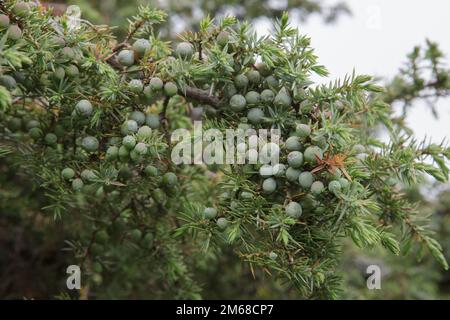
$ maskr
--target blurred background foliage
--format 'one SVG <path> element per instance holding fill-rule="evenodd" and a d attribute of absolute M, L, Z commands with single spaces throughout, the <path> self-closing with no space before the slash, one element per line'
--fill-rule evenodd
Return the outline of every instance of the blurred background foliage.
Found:
<path fill-rule="evenodd" d="M 32 187 L 32 181 L 12 170 L 6 154 L 0 154 L 0 279 L 8 279 L 0 284 L 0 298 L 21 298 L 25 297 L 44 298 L 50 297 L 69 298 L 59 293 L 65 279 L 59 276 L 68 264 L 66 256 L 62 250 L 64 239 L 58 239 L 51 233 L 42 233 L 50 228 L 61 228 L 41 209 L 49 204 Z M 213 16 L 232 14 L 240 18 L 253 20 L 278 16 L 287 9 L 298 21 L 307 23 L 308 16 L 320 15 L 325 23 L 338 23 L 339 16 L 351 14 L 345 3 L 335 1 L 331 4 L 321 0 L 249 0 L 245 1 L 227 0 L 81 0 L 57 1 L 41 1 L 58 12 L 64 12 L 68 5 L 73 4 L 80 6 L 84 18 L 98 24 L 106 24 L 116 26 L 127 26 L 126 19 L 135 14 L 139 4 L 148 3 L 170 12 L 169 21 L 161 32 L 165 38 L 173 38 L 187 27 L 195 27 L 206 12 Z M 431 257 L 425 256 L 417 263 L 418 254 L 405 257 L 392 255 L 379 248 L 373 248 L 370 255 L 358 249 L 349 241 L 345 248 L 344 257 L 341 262 L 341 276 L 345 279 L 341 297 L 351 299 L 450 299 L 450 271 L 444 272 Z M 276 283 L 267 280 L 269 276 L 242 263 L 229 248 L 223 248 L 221 254 L 197 259 L 195 253 L 191 256 L 197 265 L 195 278 L 202 286 L 202 297 L 209 299 L 296 299 L 296 291 L 286 283 Z M 395 79 L 389 83 L 385 99 L 389 103 L 400 102 L 404 108 L 403 116 L 399 118 L 399 123 L 403 122 L 414 99 L 435 99 L 448 95 L 449 70 L 443 69 L 438 60 L 444 56 L 434 43 L 428 42 L 425 49 L 415 48 L 407 58 L 408 62 Z M 424 215 L 432 215 L 437 237 L 443 247 L 446 258 L 450 256 L 450 189 L 435 192 L 431 199 L 423 197 L 424 191 L 436 189 L 432 182 L 424 180 L 419 189 L 405 190 L 411 199 L 416 201 Z M 366 286 L 366 267 L 372 264 L 380 265 L 382 272 L 382 290 L 368 290 Z M 419 68 L 415 68 L 421 59 L 430 61 L 431 74 L 426 77 L 416 72 Z M 115 283 L 114 279 L 103 279 L 107 290 L 124 289 L 123 284 Z M 142 288 L 129 288 L 137 292 L 124 292 L 123 296 L 152 297 L 139 295 Z M 126 29 L 116 28 L 118 39 L 126 33 Z M 64 234 L 56 231 L 55 235 Z M 438 115 L 432 107 L 431 111 Z"/>

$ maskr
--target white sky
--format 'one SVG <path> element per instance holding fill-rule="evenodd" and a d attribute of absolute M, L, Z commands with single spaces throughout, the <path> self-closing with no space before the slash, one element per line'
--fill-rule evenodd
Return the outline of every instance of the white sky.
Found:
<path fill-rule="evenodd" d="M 325 65 L 330 72 L 330 79 L 341 78 L 355 69 L 357 73 L 374 75 L 385 78 L 389 78 L 395 75 L 406 59 L 406 55 L 417 45 L 423 44 L 426 38 L 438 42 L 442 51 L 450 58 L 450 1 L 446 0 L 345 0 L 354 15 L 347 17 L 341 17 L 336 24 L 325 25 L 319 17 L 313 17 L 304 25 L 299 26 L 301 33 L 309 35 L 312 39 L 312 45 L 315 49 L 321 64 Z M 427 137 L 438 143 L 446 136 L 450 139 L 450 98 L 439 102 L 437 108 L 440 116 L 439 120 L 434 119 L 426 105 L 420 102 L 412 109 L 408 118 L 408 123 L 419 138 Z M 258 25 L 258 31 L 264 32 L 267 27 L 267 23 L 262 23 Z"/>

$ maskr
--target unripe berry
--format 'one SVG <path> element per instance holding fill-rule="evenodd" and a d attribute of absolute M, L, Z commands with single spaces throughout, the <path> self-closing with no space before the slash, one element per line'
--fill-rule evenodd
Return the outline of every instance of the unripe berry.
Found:
<path fill-rule="evenodd" d="M 159 170 L 155 167 L 151 165 L 148 165 L 144 170 L 144 172 L 147 176 L 154 177 L 158 176 L 159 172 Z"/>
<path fill-rule="evenodd" d="M 140 111 L 134 111 L 130 114 L 129 119 L 136 121 L 136 123 L 140 126 L 142 126 L 145 122 L 146 117 L 144 113 Z"/>
<path fill-rule="evenodd" d="M 124 137 L 122 142 L 123 146 L 124 146 L 129 150 L 131 150 L 135 147 L 136 143 L 136 138 L 135 140 L 134 136 L 128 135 Z"/>
<path fill-rule="evenodd" d="M 82 100 L 81 100 L 76 104 L 75 109 L 78 115 L 82 116 L 87 117 L 91 115 L 93 110 L 92 103 L 91 105 L 90 101 L 84 99 Z"/>
<path fill-rule="evenodd" d="M 322 193 L 324 189 L 324 185 L 323 184 L 321 181 L 315 181 L 311 186 L 311 191 L 314 195 L 318 195 Z"/>
<path fill-rule="evenodd" d="M 167 198 L 167 196 L 165 192 L 162 189 L 158 188 L 154 190 L 152 194 L 152 198 L 158 203 L 162 203 L 166 202 Z"/>
<path fill-rule="evenodd" d="M 263 103 L 271 103 L 274 99 L 275 95 L 273 91 L 269 89 L 266 89 L 262 91 L 260 96 Z"/>
<path fill-rule="evenodd" d="M 149 83 L 149 85 L 152 91 L 157 91 L 162 90 L 163 86 L 164 86 L 163 82 L 160 78 L 156 77 L 152 77 Z"/>
<path fill-rule="evenodd" d="M 241 95 L 239 94 L 232 96 L 229 102 L 230 106 L 230 108 L 234 111 L 238 112 L 244 110 L 246 105 L 246 99 Z"/>
<path fill-rule="evenodd" d="M 256 65 L 256 69 L 258 70 L 261 75 L 265 77 L 270 75 L 272 73 L 271 69 L 266 63 L 262 62 L 258 62 Z"/>
<path fill-rule="evenodd" d="M 15 4 L 12 9 L 13 14 L 21 18 L 25 18 L 29 16 L 30 12 L 30 8 L 28 4 L 28 3 L 23 2 L 19 2 Z"/>
<path fill-rule="evenodd" d="M 285 174 L 288 181 L 293 182 L 297 182 L 301 171 L 291 167 L 288 167 Z"/>
<path fill-rule="evenodd" d="M 15 41 L 19 40 L 22 36 L 22 30 L 16 25 L 11 25 L 8 29 L 8 38 L 14 41 Z"/>
<path fill-rule="evenodd" d="M 44 138 L 46 143 L 49 145 L 55 145 L 57 142 L 57 136 L 53 133 L 47 133 Z"/>
<path fill-rule="evenodd" d="M 109 160 L 113 160 L 117 159 L 119 151 L 119 148 L 116 146 L 111 146 L 107 149 L 106 154 L 106 159 Z"/>
<path fill-rule="evenodd" d="M 234 86 L 238 89 L 243 89 L 248 85 L 249 81 L 247 77 L 245 75 L 241 74 L 239 75 L 237 75 L 234 79 Z"/>
<path fill-rule="evenodd" d="M 313 164 L 317 163 L 317 157 L 320 159 L 324 158 L 323 157 L 323 150 L 316 146 L 309 146 L 304 152 L 304 157 L 306 162 L 309 163 Z"/>
<path fill-rule="evenodd" d="M 164 174 L 163 177 L 162 181 L 163 185 L 168 186 L 173 186 L 177 184 L 178 180 L 177 176 L 173 173 L 172 172 L 168 172 Z"/>
<path fill-rule="evenodd" d="M 78 76 L 79 74 L 79 69 L 74 65 L 69 65 L 69 66 L 65 68 L 65 72 L 69 77 L 74 78 Z"/>
<path fill-rule="evenodd" d="M 65 60 L 73 60 L 75 57 L 75 53 L 73 49 L 69 47 L 64 47 L 61 51 L 61 57 Z"/>
<path fill-rule="evenodd" d="M 142 237 L 142 233 L 141 230 L 140 230 L 136 228 L 136 229 L 131 230 L 129 234 L 130 238 L 133 242 L 138 242 L 140 241 Z"/>
<path fill-rule="evenodd" d="M 137 137 L 139 141 L 145 140 L 151 137 L 152 131 L 152 129 L 148 126 L 145 125 L 140 128 L 139 129 L 137 133 Z"/>
<path fill-rule="evenodd" d="M 9 90 L 12 90 L 16 88 L 17 86 L 16 80 L 11 76 L 7 75 L 1 75 L 0 78 L 0 85 L 2 85 Z"/>
<path fill-rule="evenodd" d="M 299 176 L 299 183 L 301 187 L 305 189 L 309 189 L 313 183 L 314 182 L 314 178 L 311 172 L 302 172 Z"/>
<path fill-rule="evenodd" d="M 332 180 L 328 185 L 328 189 L 333 193 L 336 195 L 337 194 L 341 191 L 341 184 L 336 180 Z"/>
<path fill-rule="evenodd" d="M 124 66 L 132 66 L 134 63 L 134 52 L 130 50 L 122 50 L 118 55 L 118 62 Z"/>
<path fill-rule="evenodd" d="M 90 136 L 86 136 L 88 137 L 83 138 L 81 145 L 84 150 L 88 152 L 94 152 L 98 150 L 99 146 L 99 142 L 96 137 Z"/>
<path fill-rule="evenodd" d="M 287 159 L 289 166 L 296 169 L 301 167 L 303 163 L 303 155 L 301 152 L 297 151 L 293 151 L 288 154 Z"/>
<path fill-rule="evenodd" d="M 288 151 L 300 151 L 302 148 L 302 146 L 298 138 L 299 137 L 292 136 L 288 138 L 285 143 L 285 146 Z"/>
<path fill-rule="evenodd" d="M 62 176 L 64 180 L 69 180 L 73 178 L 74 178 L 75 174 L 75 171 L 73 169 L 69 168 L 64 168 L 61 172 L 61 176 Z"/>
<path fill-rule="evenodd" d="M 302 207 L 299 203 L 292 201 L 286 207 L 285 211 L 287 215 L 295 219 L 298 219 L 302 214 Z"/>
<path fill-rule="evenodd" d="M 252 105 L 260 103 L 261 100 L 260 95 L 258 92 L 254 91 L 249 91 L 245 96 L 245 97 L 247 104 Z"/>
<path fill-rule="evenodd" d="M 276 260 L 278 256 L 275 252 L 274 253 L 273 251 L 269 253 L 269 258 L 272 260 Z"/>
<path fill-rule="evenodd" d="M 8 16 L 3 14 L 0 14 L 0 28 L 8 28 L 10 23 L 10 20 Z"/>
<path fill-rule="evenodd" d="M 277 89 L 279 85 L 279 83 L 277 79 L 273 76 L 267 76 L 264 81 L 265 87 L 272 89 Z"/>
<path fill-rule="evenodd" d="M 227 84 L 224 88 L 224 95 L 225 97 L 230 98 L 237 93 L 237 89 L 236 89 L 235 85 L 231 84 Z"/>
<path fill-rule="evenodd" d="M 258 124 L 262 122 L 264 117 L 264 112 L 262 109 L 258 108 L 253 108 L 251 109 L 250 109 L 247 115 L 248 120 L 253 124 Z"/>
<path fill-rule="evenodd" d="M 127 159 L 129 155 L 129 149 L 127 148 L 123 145 L 118 149 L 118 155 L 119 157 L 122 161 Z"/>
<path fill-rule="evenodd" d="M 178 44 L 175 50 L 177 55 L 178 55 L 182 58 L 191 58 L 194 53 L 194 48 L 192 44 L 188 42 L 182 42 Z"/>
<path fill-rule="evenodd" d="M 260 73 L 256 70 L 250 70 L 246 75 L 250 83 L 254 85 L 258 85 L 261 81 L 261 77 Z"/>
<path fill-rule="evenodd" d="M 263 163 L 268 163 L 274 161 L 276 161 L 279 156 L 280 149 L 277 143 L 269 142 L 264 145 L 260 150 L 259 155 L 259 160 Z"/>
<path fill-rule="evenodd" d="M 150 50 L 151 46 L 149 41 L 145 39 L 139 39 L 134 42 L 133 46 L 132 46 L 134 51 L 141 57 L 142 57 Z"/>
<path fill-rule="evenodd" d="M 122 125 L 121 130 L 122 134 L 126 135 L 132 133 L 136 133 L 138 130 L 138 125 L 136 121 L 134 120 L 128 120 Z"/>
<path fill-rule="evenodd" d="M 340 184 L 342 189 L 344 189 L 344 190 L 348 188 L 350 183 L 349 182 L 348 180 L 344 178 L 341 178 L 338 180 Z"/>
<path fill-rule="evenodd" d="M 138 94 L 142 93 L 142 92 L 144 88 L 142 81 L 138 79 L 132 79 L 128 84 L 129 87 L 132 92 Z"/>
<path fill-rule="evenodd" d="M 226 218 L 222 217 L 216 220 L 218 221 L 216 223 L 218 227 L 222 230 L 226 229 L 228 226 L 229 222 Z"/>
<path fill-rule="evenodd" d="M 217 215 L 217 211 L 216 209 L 211 207 L 208 207 L 204 209 L 204 212 L 203 212 L 206 219 L 212 219 L 216 217 Z"/>
<path fill-rule="evenodd" d="M 253 199 L 253 194 L 251 192 L 243 191 L 240 196 L 243 199 Z"/>
<path fill-rule="evenodd" d="M 91 170 L 87 169 L 84 169 L 81 173 L 80 175 L 83 180 L 88 181 L 92 181 L 96 179 L 97 177 L 95 173 Z"/>
<path fill-rule="evenodd" d="M 267 178 L 272 176 L 273 174 L 273 167 L 270 165 L 265 164 L 267 165 L 262 165 L 259 170 L 259 173 L 261 177 Z"/>
<path fill-rule="evenodd" d="M 171 97 L 177 94 L 178 90 L 178 88 L 176 84 L 172 82 L 167 82 L 164 86 L 164 93 L 169 97 Z"/>
<path fill-rule="evenodd" d="M 30 128 L 28 132 L 31 138 L 35 140 L 40 139 L 43 135 L 43 133 L 41 129 L 37 127 L 32 127 L 34 128 Z"/>
<path fill-rule="evenodd" d="M 264 192 L 269 194 L 274 192 L 276 190 L 277 186 L 276 180 L 272 178 L 268 178 L 264 180 L 263 183 L 262 187 Z"/>
<path fill-rule="evenodd" d="M 134 149 L 134 151 L 138 153 L 140 155 L 146 155 L 148 150 L 147 145 L 144 143 L 141 142 L 137 143 Z"/>
<path fill-rule="evenodd" d="M 297 136 L 302 137 L 304 138 L 309 136 L 311 133 L 311 129 L 309 125 L 305 124 L 297 124 L 296 126 L 295 133 Z"/>
<path fill-rule="evenodd" d="M 283 177 L 285 175 L 286 171 L 286 166 L 283 164 L 275 164 L 273 167 L 272 171 L 274 176 L 279 177 Z"/>
<path fill-rule="evenodd" d="M 83 181 L 79 178 L 77 178 L 72 181 L 72 188 L 73 190 L 78 192 L 81 191 L 84 185 Z"/>
<path fill-rule="evenodd" d="M 282 108 L 287 108 L 291 106 L 292 100 L 286 88 L 283 87 L 274 98 L 274 105 Z"/>
<path fill-rule="evenodd" d="M 158 129 L 160 126 L 160 119 L 159 115 L 155 114 L 147 114 L 145 123 L 146 123 L 147 127 L 148 126 L 152 129 Z"/>

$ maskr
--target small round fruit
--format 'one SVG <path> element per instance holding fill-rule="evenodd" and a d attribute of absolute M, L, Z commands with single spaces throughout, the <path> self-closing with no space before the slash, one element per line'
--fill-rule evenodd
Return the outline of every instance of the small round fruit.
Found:
<path fill-rule="evenodd" d="M 130 87 L 131 92 L 138 94 L 142 93 L 142 92 L 144 88 L 142 81 L 138 79 L 132 79 L 128 84 L 129 89 Z"/>
<path fill-rule="evenodd" d="M 322 149 L 316 146 L 309 146 L 304 152 L 304 157 L 306 162 L 309 163 L 313 164 L 317 163 L 317 158 L 322 159 L 323 157 L 323 153 Z"/>
<path fill-rule="evenodd" d="M 164 86 L 164 92 L 167 96 L 171 97 L 177 94 L 178 90 L 178 88 L 174 82 L 167 82 Z"/>
<path fill-rule="evenodd" d="M 303 155 L 301 152 L 297 151 L 293 151 L 288 154 L 287 159 L 289 166 L 296 169 L 301 167 L 303 163 Z"/>
<path fill-rule="evenodd" d="M 127 120 L 122 126 L 121 130 L 122 134 L 126 135 L 131 133 L 135 133 L 137 132 L 139 127 L 136 121 L 134 120 Z"/>
<path fill-rule="evenodd" d="M 322 193 L 324 189 L 324 186 L 322 182 L 320 181 L 316 181 L 312 183 L 311 187 L 311 191 L 314 195 L 318 195 Z"/>
<path fill-rule="evenodd" d="M 274 92 L 273 91 L 269 89 L 266 89 L 262 91 L 260 97 L 261 95 L 261 98 L 262 102 L 266 103 L 270 103 L 274 100 L 275 96 Z"/>
<path fill-rule="evenodd" d="M 128 150 L 132 150 L 135 146 L 136 145 L 136 141 L 135 137 L 131 135 L 128 135 L 124 137 L 122 141 L 123 146 L 125 146 Z"/>
<path fill-rule="evenodd" d="M 11 25 L 8 29 L 8 38 L 14 41 L 15 41 L 19 40 L 22 36 L 22 30 L 16 25 Z"/>
<path fill-rule="evenodd" d="M 208 207 L 204 209 L 204 215 L 206 219 L 212 219 L 216 217 L 217 215 L 217 210 L 215 208 L 211 207 Z"/>
<path fill-rule="evenodd" d="M 261 75 L 265 77 L 270 75 L 272 72 L 271 68 L 266 63 L 262 62 L 258 62 L 256 65 L 256 69 L 258 70 Z"/>
<path fill-rule="evenodd" d="M 126 66 L 132 66 L 134 63 L 134 52 L 131 50 L 122 50 L 118 55 L 118 60 L 121 65 Z"/>
<path fill-rule="evenodd" d="M 272 162 L 272 163 L 277 162 L 277 161 L 279 157 L 280 149 L 277 143 L 269 142 L 262 147 L 259 153 L 259 160 L 263 163 L 267 163 L 265 164 Z"/>
<path fill-rule="evenodd" d="M 302 172 L 299 176 L 299 183 L 302 188 L 309 189 L 312 185 L 314 181 L 314 178 L 311 172 Z"/>
<path fill-rule="evenodd" d="M 130 114 L 129 119 L 133 120 L 137 122 L 138 126 L 142 126 L 145 122 L 146 117 L 144 113 L 140 111 L 134 111 Z"/>
<path fill-rule="evenodd" d="M 79 178 L 77 178 L 72 181 L 72 188 L 73 190 L 79 192 L 77 191 L 81 191 L 84 185 L 83 181 Z"/>
<path fill-rule="evenodd" d="M 251 124 L 258 124 L 262 122 L 264 118 L 264 112 L 262 109 L 258 108 L 251 108 L 247 114 L 247 117 Z"/>
<path fill-rule="evenodd" d="M 160 126 L 160 119 L 159 115 L 155 114 L 147 114 L 145 124 L 152 129 L 158 129 Z"/>
<path fill-rule="evenodd" d="M 19 2 L 15 4 L 12 9 L 13 14 L 21 18 L 25 18 L 29 16 L 30 14 L 30 7 L 28 3 L 23 2 Z"/>
<path fill-rule="evenodd" d="M 139 39 L 134 42 L 133 46 L 132 46 L 134 51 L 138 54 L 138 56 L 142 57 L 150 50 L 151 46 L 149 41 L 145 39 Z"/>
<path fill-rule="evenodd" d="M 227 228 L 229 224 L 229 222 L 226 218 L 222 217 L 216 220 L 218 221 L 216 223 L 219 228 L 219 229 L 223 230 Z"/>
<path fill-rule="evenodd" d="M 336 195 L 337 194 L 340 192 L 342 187 L 341 186 L 340 182 L 336 180 L 332 180 L 334 181 L 329 182 L 328 187 L 329 190 Z"/>
<path fill-rule="evenodd" d="M 297 182 L 299 178 L 301 171 L 291 167 L 288 167 L 285 174 L 288 181 L 293 182 Z"/>
<path fill-rule="evenodd" d="M 10 20 L 8 16 L 3 14 L 0 14 L 0 28 L 8 28 L 10 23 Z"/>
<path fill-rule="evenodd" d="M 68 77 L 74 78 L 78 76 L 79 74 L 79 70 L 77 66 L 73 65 L 69 65 L 69 66 L 65 68 L 65 73 L 66 73 Z"/>
<path fill-rule="evenodd" d="M 113 160 L 117 159 L 119 151 L 119 148 L 116 146 L 111 146 L 107 149 L 106 154 L 106 159 L 109 160 Z"/>
<path fill-rule="evenodd" d="M 225 31 L 221 31 L 217 36 L 216 40 L 218 45 L 222 47 L 223 47 L 228 44 L 230 35 L 229 32 Z"/>
<path fill-rule="evenodd" d="M 172 172 L 168 172 L 163 175 L 162 182 L 165 186 L 173 186 L 177 184 L 178 180 L 177 176 L 173 173 Z"/>
<path fill-rule="evenodd" d="M 31 138 L 35 140 L 40 139 L 43 135 L 43 133 L 41 129 L 37 127 L 32 127 L 34 128 L 30 128 L 28 132 Z"/>
<path fill-rule="evenodd" d="M 288 138 L 285 143 L 285 146 L 288 151 L 300 151 L 302 148 L 302 146 L 300 142 L 298 137 L 294 136 L 292 136 Z"/>
<path fill-rule="evenodd" d="M 146 155 L 148 151 L 147 145 L 144 143 L 141 142 L 137 143 L 134 149 L 134 151 L 135 151 L 140 155 Z"/>
<path fill-rule="evenodd" d="M 341 178 L 338 180 L 340 184 L 342 189 L 344 189 L 344 190 L 348 188 L 350 184 L 348 180 L 344 178 Z"/>
<path fill-rule="evenodd" d="M 273 167 L 270 165 L 265 164 L 260 167 L 259 172 L 260 176 L 266 178 L 271 177 L 273 174 Z"/>
<path fill-rule="evenodd" d="M 75 171 L 73 169 L 69 168 L 64 168 L 61 172 L 61 176 L 62 176 L 64 180 L 69 180 L 73 178 L 74 178 L 75 174 Z"/>
<path fill-rule="evenodd" d="M 82 100 L 81 100 L 76 104 L 75 109 L 78 115 L 86 117 L 90 116 L 92 114 L 93 108 L 92 103 L 91 105 L 90 101 L 84 99 Z"/>
<path fill-rule="evenodd" d="M 274 105 L 282 108 L 287 108 L 291 106 L 292 102 L 292 100 L 287 90 L 283 87 L 274 98 Z"/>
<path fill-rule="evenodd" d="M 16 88 L 17 86 L 16 80 L 11 76 L 7 75 L 1 75 L 0 78 L 0 85 L 2 85 L 9 90 L 12 90 Z"/>
<path fill-rule="evenodd" d="M 292 201 L 286 207 L 285 211 L 287 215 L 295 219 L 298 219 L 302 214 L 302 207 L 299 203 Z"/>
<path fill-rule="evenodd" d="M 253 199 L 253 194 L 251 192 L 243 191 L 240 196 L 243 199 Z"/>
<path fill-rule="evenodd" d="M 142 236 L 142 234 L 141 230 L 137 229 L 132 229 L 134 230 L 131 230 L 129 234 L 130 238 L 133 242 L 137 242 L 141 240 Z"/>
<path fill-rule="evenodd" d="M 248 79 L 251 84 L 258 85 L 261 81 L 261 76 L 259 72 L 260 71 L 254 70 L 250 70 L 246 75 Z"/>
<path fill-rule="evenodd" d="M 61 57 L 65 60 L 73 60 L 75 57 L 75 53 L 73 49 L 69 47 L 64 47 L 61 51 Z"/>
<path fill-rule="evenodd" d="M 286 171 L 286 166 L 283 164 L 275 164 L 272 168 L 273 175 L 276 177 L 283 177 L 285 175 Z"/>
<path fill-rule="evenodd" d="M 278 88 L 279 84 L 278 80 L 273 76 L 271 75 L 267 77 L 264 80 L 265 87 L 273 89 Z"/>
<path fill-rule="evenodd" d="M 237 75 L 234 79 L 234 86 L 238 89 L 243 89 L 248 86 L 249 80 L 245 75 L 241 74 L 239 75 Z"/>
<path fill-rule="evenodd" d="M 272 260 L 276 260 L 278 256 L 275 252 L 274 253 L 273 251 L 269 253 L 269 258 Z"/>
<path fill-rule="evenodd" d="M 228 98 L 230 98 L 237 93 L 237 89 L 236 88 L 233 84 L 229 83 L 224 88 L 224 95 Z"/>
<path fill-rule="evenodd" d="M 145 125 L 141 127 L 140 127 L 137 133 L 137 137 L 139 141 L 145 140 L 150 138 L 152 134 L 152 130 L 149 126 Z"/>
<path fill-rule="evenodd" d="M 311 133 L 311 129 L 309 125 L 305 124 L 297 124 L 295 132 L 297 136 L 302 137 L 304 138 L 309 136 Z"/>
<path fill-rule="evenodd" d="M 258 92 L 254 91 L 249 91 L 245 96 L 245 97 L 247 104 L 252 105 L 259 104 L 261 100 L 260 95 Z"/>
<path fill-rule="evenodd" d="M 91 170 L 87 169 L 84 169 L 81 173 L 80 175 L 83 180 L 88 181 L 92 181 L 96 179 L 97 177 L 95 173 Z"/>
<path fill-rule="evenodd" d="M 273 178 L 268 178 L 264 180 L 263 183 L 262 187 L 264 192 L 269 194 L 274 192 L 276 190 L 277 186 L 276 180 Z"/>
<path fill-rule="evenodd" d="M 309 100 L 305 100 L 301 102 L 299 107 L 300 113 L 305 114 L 306 114 L 310 113 L 313 109 L 313 105 Z"/>
<path fill-rule="evenodd" d="M 159 175 L 159 171 L 155 166 L 149 165 L 144 169 L 144 173 L 148 176 L 151 177 L 155 177 Z"/>
<path fill-rule="evenodd" d="M 246 101 L 245 97 L 239 94 L 232 96 L 229 102 L 230 104 L 230 108 L 234 111 L 238 112 L 244 110 L 246 105 Z"/>
<path fill-rule="evenodd" d="M 178 55 L 182 58 L 191 58 L 194 53 L 194 48 L 192 44 L 188 42 L 182 42 L 177 45 L 175 50 L 177 55 Z"/>
<path fill-rule="evenodd" d="M 118 155 L 121 160 L 123 160 L 127 158 L 128 158 L 129 154 L 129 149 L 127 149 L 123 144 L 118 150 Z"/>
<path fill-rule="evenodd" d="M 84 150 L 88 152 L 93 152 L 97 151 L 99 147 L 99 143 L 98 139 L 92 136 L 88 136 L 84 138 L 83 139 L 81 145 Z"/>
<path fill-rule="evenodd" d="M 150 79 L 149 85 L 152 91 L 158 91 L 163 89 L 164 85 L 163 81 L 159 78 L 158 77 L 154 77 Z"/>
<path fill-rule="evenodd" d="M 49 145 L 55 145 L 57 142 L 57 136 L 53 133 L 47 133 L 44 138 L 45 142 Z"/>

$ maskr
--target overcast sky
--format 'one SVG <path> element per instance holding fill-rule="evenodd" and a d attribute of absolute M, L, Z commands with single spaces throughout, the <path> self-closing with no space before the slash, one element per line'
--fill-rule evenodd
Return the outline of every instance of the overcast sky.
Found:
<path fill-rule="evenodd" d="M 387 78 L 393 77 L 397 73 L 399 68 L 405 61 L 406 54 L 410 52 L 415 45 L 423 44 L 426 38 L 439 43 L 442 51 L 450 58 L 450 1 L 446 0 L 345 0 L 354 15 L 340 18 L 336 24 L 324 25 L 320 17 L 313 17 L 304 25 L 299 25 L 300 33 L 309 35 L 312 39 L 312 45 L 316 50 L 320 63 L 325 65 L 331 73 L 331 79 L 341 78 L 352 71 L 354 67 L 358 74 L 369 74 Z M 446 136 L 450 138 L 450 99 L 439 101 L 437 108 L 440 116 L 439 120 L 434 119 L 426 105 L 421 102 L 412 110 L 408 119 L 408 123 L 415 131 L 418 137 L 430 137 L 434 142 L 439 142 Z"/>

